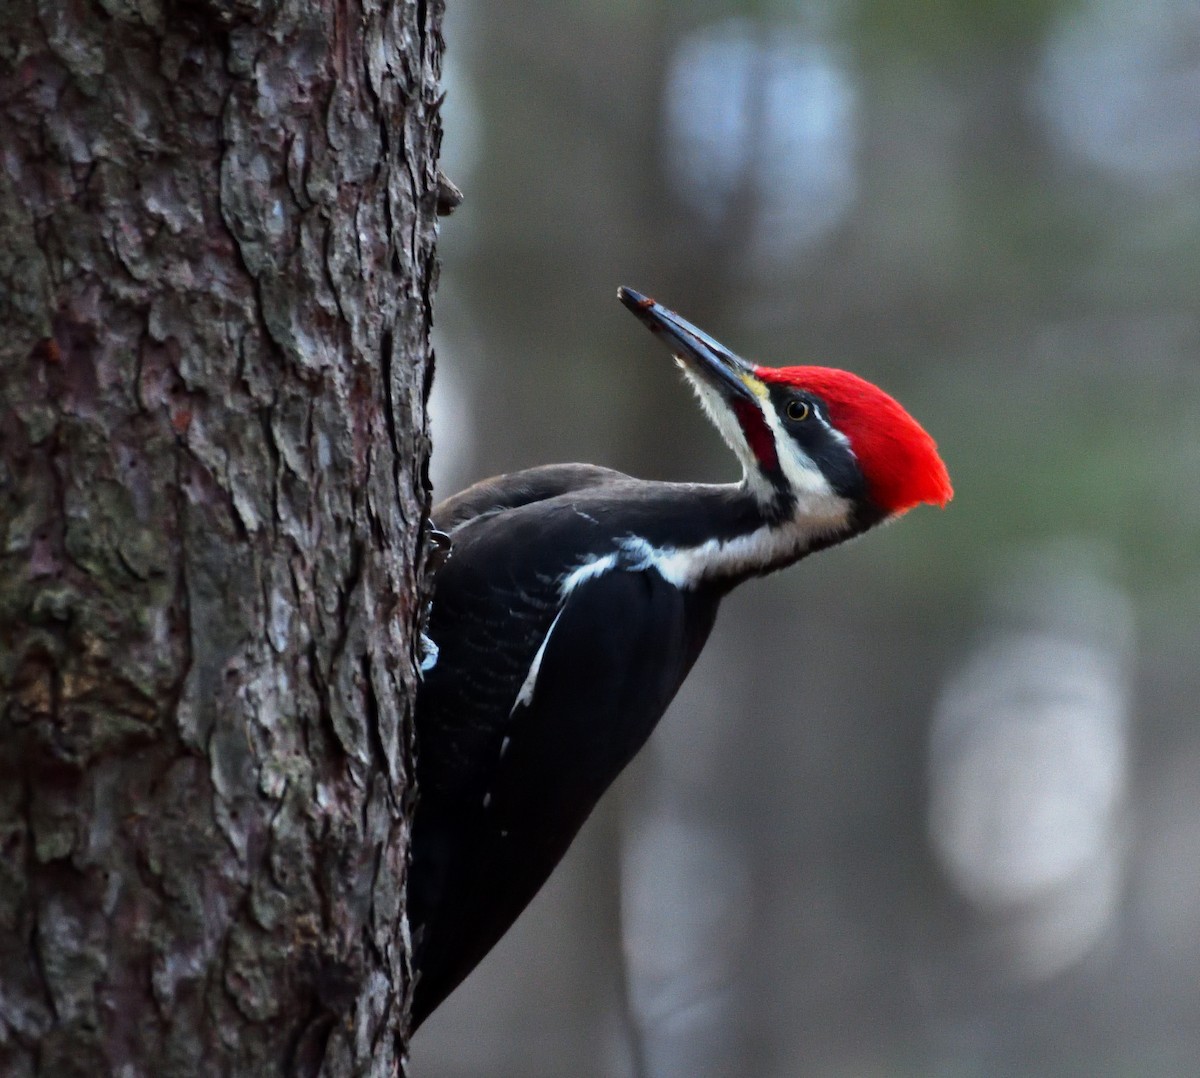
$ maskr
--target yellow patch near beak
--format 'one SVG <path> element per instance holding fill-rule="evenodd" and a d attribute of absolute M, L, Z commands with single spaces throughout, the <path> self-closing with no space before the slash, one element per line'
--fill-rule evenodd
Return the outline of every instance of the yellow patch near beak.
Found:
<path fill-rule="evenodd" d="M 765 400 L 768 396 L 768 390 L 766 384 L 749 374 L 739 372 L 739 378 L 747 388 L 760 400 Z"/>

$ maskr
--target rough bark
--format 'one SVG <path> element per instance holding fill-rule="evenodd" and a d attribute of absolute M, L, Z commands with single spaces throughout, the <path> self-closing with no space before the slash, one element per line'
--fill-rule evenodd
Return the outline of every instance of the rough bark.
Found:
<path fill-rule="evenodd" d="M 0 926 L 0 1072 L 6 1075 L 393 1074 L 401 1070 L 409 960 L 403 917 L 415 632 L 421 609 L 430 312 L 436 227 L 440 3 L 347 0 L 7 0 L 0 35 Z"/>

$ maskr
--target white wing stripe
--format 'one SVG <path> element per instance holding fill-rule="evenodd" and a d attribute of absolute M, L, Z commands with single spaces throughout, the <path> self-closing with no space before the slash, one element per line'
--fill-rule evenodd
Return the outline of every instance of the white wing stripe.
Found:
<path fill-rule="evenodd" d="M 528 705 L 532 699 L 539 670 L 546 647 L 562 613 L 561 608 L 556 615 L 534 657 L 528 672 L 510 711 L 510 717 L 519 707 Z"/>

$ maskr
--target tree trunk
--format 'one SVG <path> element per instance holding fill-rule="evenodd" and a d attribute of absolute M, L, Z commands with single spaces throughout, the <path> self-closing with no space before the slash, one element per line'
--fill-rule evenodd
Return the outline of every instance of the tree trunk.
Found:
<path fill-rule="evenodd" d="M 0 1072 L 5 1075 L 394 1074 L 402 1070 L 409 965 L 403 910 L 414 666 L 424 567 L 430 300 L 434 288 L 441 4 L 366 0 L 7 0 L 0 37 L 0 911 Z"/>

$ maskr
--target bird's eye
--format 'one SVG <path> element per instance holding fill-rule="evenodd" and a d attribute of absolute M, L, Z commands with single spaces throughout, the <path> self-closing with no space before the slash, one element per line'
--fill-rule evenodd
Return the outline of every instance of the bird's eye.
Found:
<path fill-rule="evenodd" d="M 795 422 L 800 422 L 806 420 L 809 416 L 811 412 L 810 406 L 807 402 L 800 400 L 791 400 L 786 407 L 786 416 L 788 420 Z"/>

